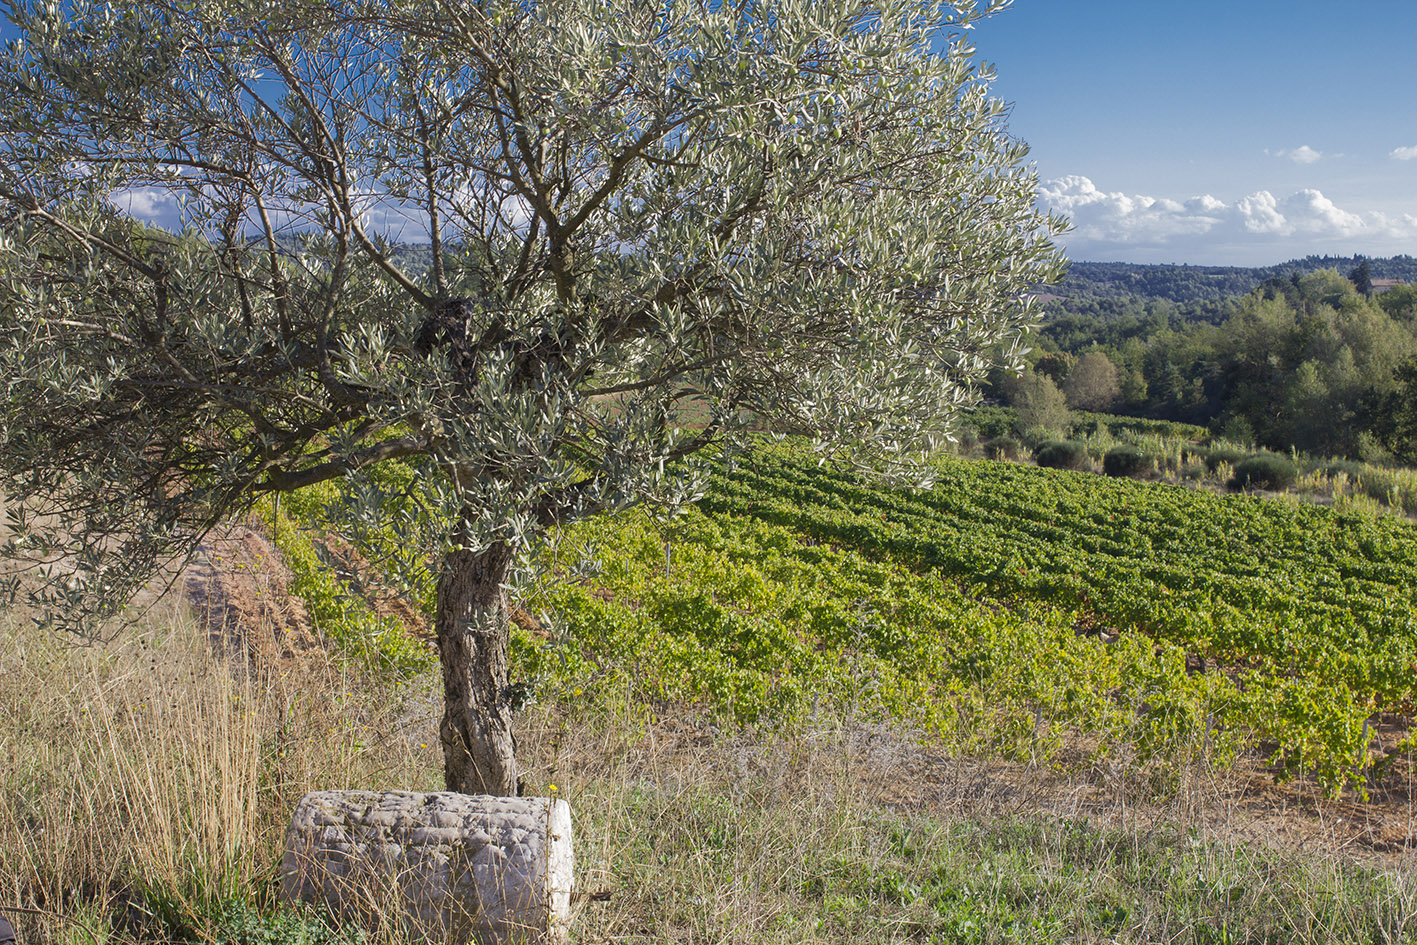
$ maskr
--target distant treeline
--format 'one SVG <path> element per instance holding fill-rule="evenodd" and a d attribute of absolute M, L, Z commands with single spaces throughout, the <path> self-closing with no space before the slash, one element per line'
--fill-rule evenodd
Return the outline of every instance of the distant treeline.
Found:
<path fill-rule="evenodd" d="M 1064 284 L 1044 290 L 1057 298 L 1059 310 L 1077 311 L 1072 303 L 1106 299 L 1164 300 L 1179 304 L 1217 301 L 1249 293 L 1267 281 L 1331 268 L 1345 274 L 1362 263 L 1363 257 L 1311 256 L 1273 266 L 1256 268 L 1090 262 L 1073 262 Z M 1373 278 L 1417 282 L 1417 257 L 1403 255 L 1384 259 L 1368 259 Z"/>
<path fill-rule="evenodd" d="M 1417 285 L 1402 285 L 1380 294 L 1359 291 L 1358 261 L 1330 259 L 1349 268 L 1319 267 L 1317 258 L 1290 264 L 1285 274 L 1269 274 L 1239 296 L 1178 302 L 1141 293 L 1073 301 L 1067 308 L 1055 305 L 1035 338 L 1030 370 L 1021 380 L 999 377 L 992 392 L 998 401 L 1024 406 L 1024 416 L 1055 417 L 1050 408 L 1065 399 L 1069 407 L 1202 425 L 1228 438 L 1280 449 L 1417 465 Z M 1257 270 L 1210 270 L 1197 267 L 1118 267 L 1135 270 L 1139 286 L 1179 288 L 1187 271 L 1200 282 L 1217 272 L 1275 272 L 1286 267 Z M 1417 259 L 1369 260 L 1372 278 L 1417 278 Z M 1082 264 L 1084 274 L 1098 264 Z"/>

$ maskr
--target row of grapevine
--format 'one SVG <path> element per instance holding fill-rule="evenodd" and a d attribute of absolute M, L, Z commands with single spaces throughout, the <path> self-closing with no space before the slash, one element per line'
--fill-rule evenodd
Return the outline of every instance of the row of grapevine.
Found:
<path fill-rule="evenodd" d="M 1397 518 L 1338 514 L 1317 505 L 1262 500 L 994 463 L 947 461 L 937 488 L 920 493 L 880 490 L 828 469 L 761 456 L 756 463 L 717 477 L 706 510 L 749 515 L 797 528 L 806 534 L 936 570 L 997 597 L 1025 596 L 1092 612 L 1110 627 L 1139 630 L 1223 663 L 1262 663 L 1283 674 L 1324 674 L 1334 680 L 1361 680 L 1380 706 L 1410 702 L 1417 684 L 1417 531 Z"/>
<path fill-rule="evenodd" d="M 553 619 L 559 632 L 550 644 L 523 638 L 518 663 L 535 680 L 620 693 L 627 684 L 649 699 L 696 700 L 741 722 L 791 720 L 826 711 L 899 718 L 932 732 L 959 750 L 1041 760 L 1055 755 L 1072 735 L 1089 734 L 1097 750 L 1143 763 L 1201 752 L 1224 757 L 1234 746 L 1212 724 L 1239 696 L 1227 679 L 1187 675 L 1182 650 L 1135 637 L 1110 644 L 1076 632 L 1072 614 L 1039 603 L 1016 602 L 1007 607 L 971 596 L 954 581 L 809 539 L 794 529 L 748 518 L 691 511 L 667 527 L 642 513 L 627 513 L 564 531 L 555 554 L 567 562 L 593 555 L 602 569 L 584 580 L 551 579 L 540 585 L 529 602 Z"/>
<path fill-rule="evenodd" d="M 1104 734 L 1100 749 L 1138 759 L 1226 751 L 1265 740 L 1280 745 L 1274 760 L 1290 771 L 1311 770 L 1332 790 L 1363 781 L 1371 762 L 1366 721 L 1379 710 L 1410 714 L 1417 675 L 1417 528 L 1394 518 L 1343 514 L 1315 505 L 1234 496 L 997 463 L 945 460 L 935 489 L 917 492 L 882 489 L 785 452 L 764 451 L 732 470 L 718 469 L 697 512 L 667 529 L 645 516 L 619 516 L 566 531 L 562 546 L 599 557 L 604 569 L 591 581 L 546 584 L 537 603 L 564 623 L 563 646 L 542 648 L 564 664 L 570 650 L 600 667 L 633 666 L 635 680 L 667 696 L 704 698 L 743 717 L 805 710 L 826 700 L 851 701 L 912 719 L 966 746 L 1035 753 L 1056 750 L 1066 732 Z M 533 672 L 549 673 L 544 657 L 530 657 Z"/>

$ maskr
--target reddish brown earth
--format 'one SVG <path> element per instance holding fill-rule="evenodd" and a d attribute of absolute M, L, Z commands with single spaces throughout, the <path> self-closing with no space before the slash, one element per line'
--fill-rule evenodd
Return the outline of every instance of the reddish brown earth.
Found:
<path fill-rule="evenodd" d="M 303 602 L 288 591 L 290 573 L 265 535 L 245 524 L 225 527 L 209 535 L 196 558 L 185 568 L 182 587 L 197 616 L 203 622 L 214 645 L 244 658 L 257 669 L 287 671 L 305 668 L 310 656 L 323 651 L 322 641 L 313 628 Z"/>

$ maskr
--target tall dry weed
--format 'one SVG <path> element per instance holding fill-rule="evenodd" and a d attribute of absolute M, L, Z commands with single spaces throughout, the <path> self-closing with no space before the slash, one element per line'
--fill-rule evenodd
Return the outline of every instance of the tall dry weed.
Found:
<path fill-rule="evenodd" d="M 1179 808 L 1130 813 L 1125 800 L 1099 807 L 1096 786 L 1032 766 L 955 758 L 897 728 L 850 719 L 820 719 L 802 727 L 755 732 L 716 724 L 671 707 L 652 712 L 629 703 L 582 711 L 546 708 L 524 719 L 521 743 L 535 790 L 564 794 L 576 813 L 580 942 L 911 943 L 1154 943 L 1284 942 L 1289 945 L 1417 941 L 1417 879 L 1409 870 L 1366 870 L 1337 857 L 1272 850 L 1216 835 Z"/>
<path fill-rule="evenodd" d="M 308 790 L 348 787 L 434 787 L 436 756 L 424 735 L 431 724 L 395 684 L 353 677 L 317 654 L 297 666 L 259 671 L 231 659 L 232 647 L 211 647 L 205 628 L 176 604 L 166 604 L 131 631 L 105 644 L 85 644 L 9 618 L 0 625 L 0 794 L 0 911 L 15 909 L 28 943 L 86 938 L 142 938 L 184 930 L 201 938 L 207 916 L 234 901 L 269 905 L 286 826 L 296 799 Z"/>

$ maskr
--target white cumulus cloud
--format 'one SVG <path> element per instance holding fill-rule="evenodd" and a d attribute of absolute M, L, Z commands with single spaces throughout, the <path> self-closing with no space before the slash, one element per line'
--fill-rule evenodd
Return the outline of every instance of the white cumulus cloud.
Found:
<path fill-rule="evenodd" d="M 1417 146 L 1405 146 L 1397 148 L 1390 152 L 1389 157 L 1392 159 L 1405 161 L 1410 160 L 1417 159 Z"/>
<path fill-rule="evenodd" d="M 1272 152 L 1275 156 L 1287 159 L 1299 164 L 1312 164 L 1323 158 L 1323 153 L 1305 144 L 1297 148 Z"/>
<path fill-rule="evenodd" d="M 1172 237 L 1205 233 L 1217 221 L 1208 215 L 1207 208 L 1214 199 L 1208 196 L 1181 203 L 1170 199 L 1101 191 L 1086 177 L 1074 175 L 1041 183 L 1040 199 L 1047 206 L 1071 218 L 1076 233 L 1084 238 L 1125 242 L 1140 242 L 1164 241 Z"/>
<path fill-rule="evenodd" d="M 178 228 L 179 204 L 177 196 L 169 189 L 160 187 L 136 186 L 119 189 L 110 193 L 108 199 L 116 208 L 144 222 L 174 229 Z"/>
<path fill-rule="evenodd" d="M 1189 199 L 1185 205 L 1188 209 L 1200 213 L 1212 214 L 1225 209 L 1225 203 L 1212 195 L 1207 194 Z"/>
<path fill-rule="evenodd" d="M 1261 191 L 1245 197 L 1236 204 L 1235 211 L 1245 230 L 1252 233 L 1270 233 L 1277 234 L 1283 232 L 1287 222 L 1278 209 L 1278 201 L 1269 191 Z"/>
<path fill-rule="evenodd" d="M 1198 261 L 1202 259 L 1241 265 L 1276 261 L 1322 251 L 1360 252 L 1373 255 L 1407 251 L 1417 238 L 1417 218 L 1407 213 L 1398 218 L 1374 211 L 1358 212 L 1340 207 L 1318 190 L 1305 189 L 1282 197 L 1263 189 L 1229 202 L 1207 193 L 1184 200 L 1101 190 L 1087 177 L 1076 175 L 1044 181 L 1039 188 L 1040 204 L 1071 219 L 1074 229 L 1063 239 L 1076 259 L 1134 259 L 1138 261 Z"/>
<path fill-rule="evenodd" d="M 1370 230 L 1377 231 L 1390 229 L 1390 225 L 1385 215 L 1374 213 L 1366 216 L 1342 210 L 1316 189 L 1305 189 L 1286 198 L 1279 204 L 1288 228 L 1284 233 L 1308 233 L 1346 237 L 1356 236 Z"/>

